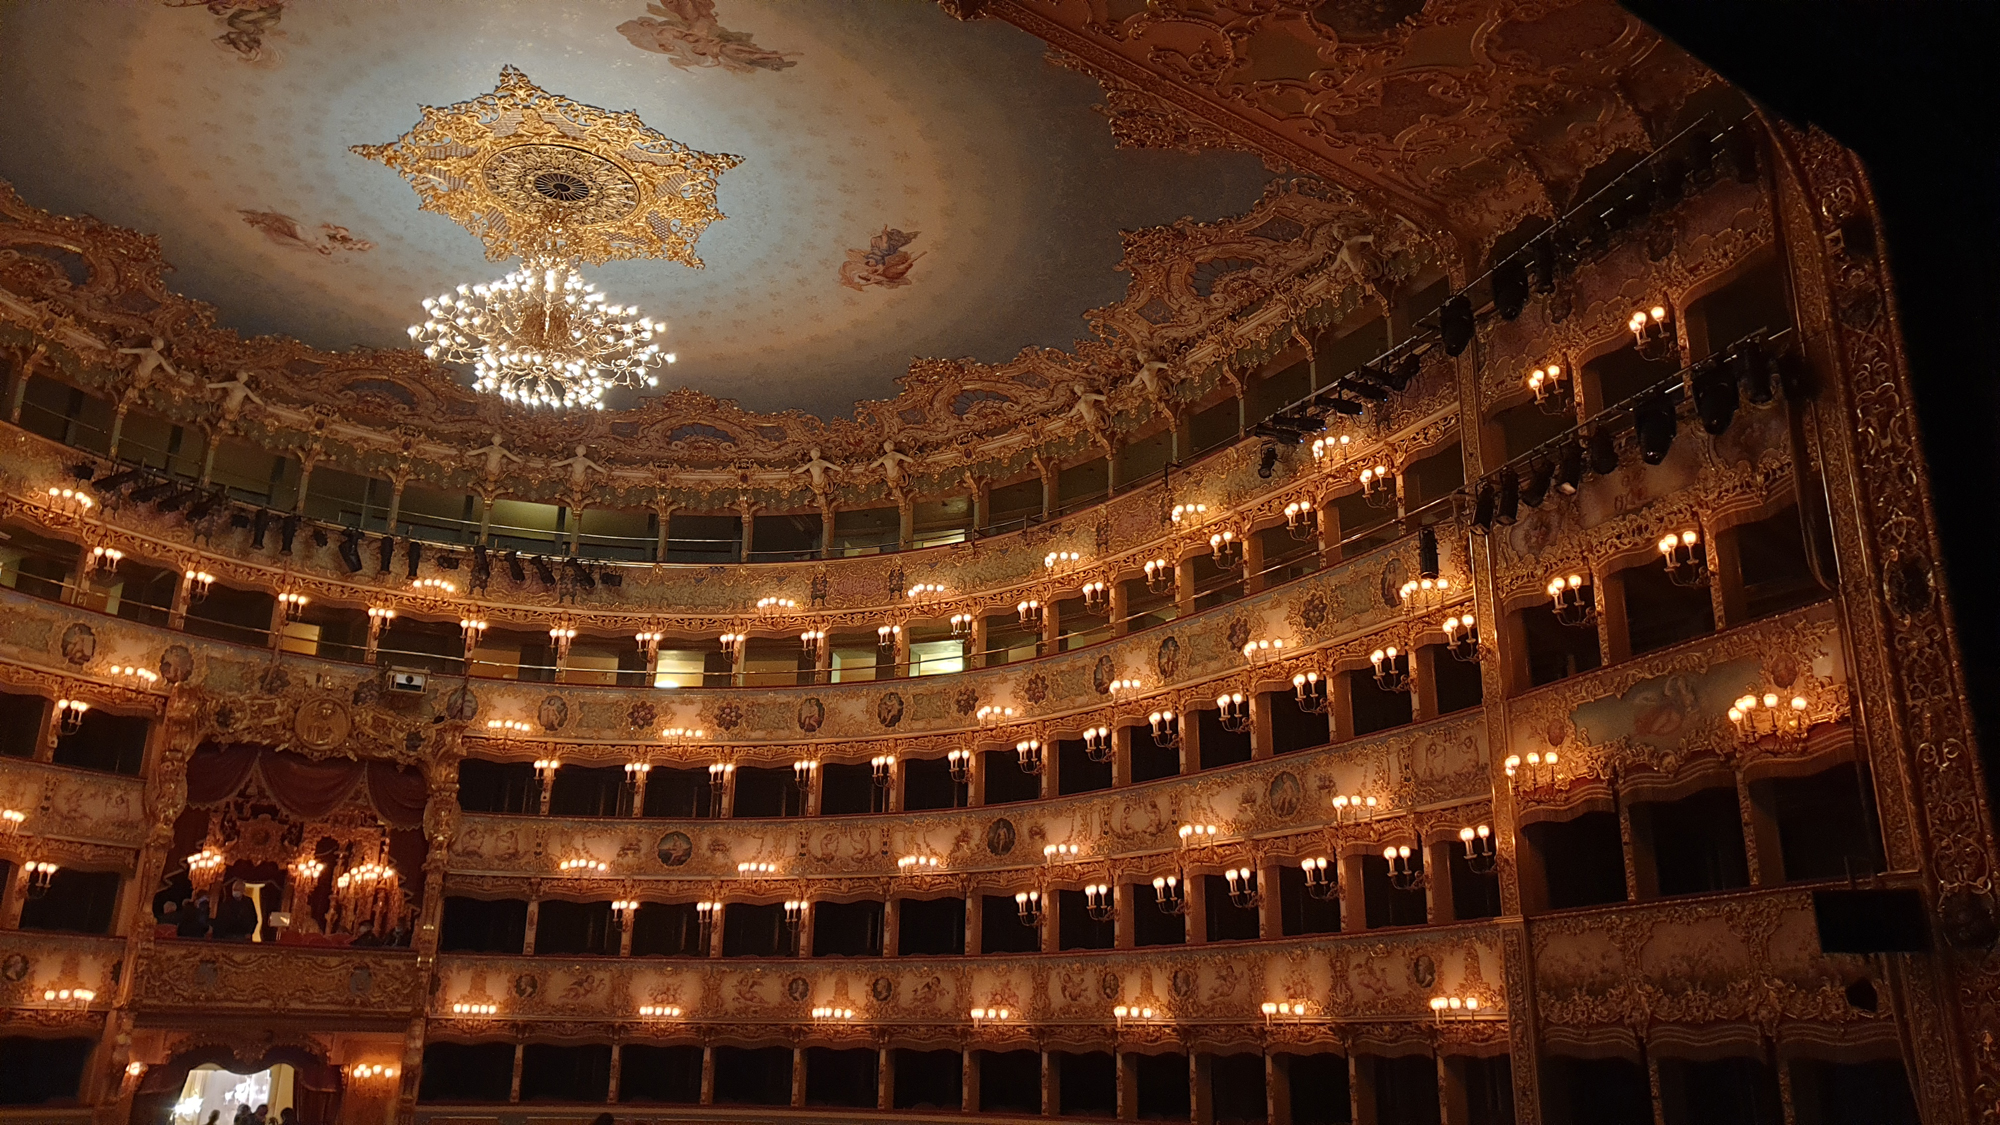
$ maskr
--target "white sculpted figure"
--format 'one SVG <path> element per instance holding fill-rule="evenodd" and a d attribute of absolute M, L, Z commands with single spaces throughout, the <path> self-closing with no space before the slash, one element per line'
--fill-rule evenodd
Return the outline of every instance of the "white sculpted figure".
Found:
<path fill-rule="evenodd" d="M 506 462 L 522 463 L 524 458 L 506 449 L 502 443 L 501 434 L 494 433 L 490 445 L 472 450 L 467 454 L 468 458 L 484 458 L 483 473 L 484 479 L 490 482 L 496 481 L 503 470 Z"/>
<path fill-rule="evenodd" d="M 225 419 L 234 421 L 239 415 L 246 399 L 261 406 L 265 401 L 251 389 L 249 372 L 240 372 L 231 380 L 209 383 L 205 385 L 206 389 L 219 389 L 225 391 L 222 412 Z"/>
<path fill-rule="evenodd" d="M 793 472 L 802 472 L 809 475 L 811 487 L 815 494 L 822 497 L 826 495 L 828 487 L 828 471 L 837 471 L 837 466 L 823 457 L 821 449 L 815 446 L 810 452 L 812 457 L 802 466 Z"/>
<path fill-rule="evenodd" d="M 1169 365 L 1149 352 L 1141 351 L 1138 355 L 1140 366 L 1134 380 L 1150 398 L 1159 399 L 1165 390 L 1163 380 L 1171 376 Z"/>
<path fill-rule="evenodd" d="M 884 480 L 892 493 L 900 495 L 903 484 L 907 478 L 907 472 L 904 466 L 915 459 L 896 449 L 894 441 L 890 440 L 883 443 L 884 455 L 870 464 L 880 468 Z"/>
<path fill-rule="evenodd" d="M 1106 401 L 1106 395 L 1091 390 L 1082 383 L 1072 384 L 1072 390 L 1077 394 L 1077 401 L 1069 413 L 1080 418 L 1088 429 L 1095 431 L 1102 427 L 1103 419 L 1100 405 Z"/>
<path fill-rule="evenodd" d="M 154 335 L 147 346 L 117 349 L 119 354 L 136 356 L 129 384 L 133 390 L 142 390 L 151 383 L 155 371 L 163 369 L 175 379 L 180 379 L 180 374 L 161 352 L 166 343 L 163 338 Z"/>
<path fill-rule="evenodd" d="M 550 468 L 561 468 L 568 467 L 570 471 L 570 487 L 578 492 L 587 486 L 589 471 L 605 472 L 604 467 L 588 458 L 586 444 L 577 444 L 574 457 L 551 463 Z"/>

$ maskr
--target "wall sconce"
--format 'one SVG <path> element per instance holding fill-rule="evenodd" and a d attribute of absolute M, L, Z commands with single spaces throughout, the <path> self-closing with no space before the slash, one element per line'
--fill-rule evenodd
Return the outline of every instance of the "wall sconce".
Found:
<path fill-rule="evenodd" d="M 57 700 L 56 705 L 59 729 L 62 734 L 74 734 L 79 730 L 84 715 L 90 708 L 90 703 L 77 699 L 64 698 Z"/>
<path fill-rule="evenodd" d="M 1043 853 L 1045 863 L 1051 866 L 1058 864 L 1076 862 L 1080 856 L 1080 846 L 1075 844 L 1060 844 L 1052 843 L 1044 846 Z"/>
<path fill-rule="evenodd" d="M 1185 915 L 1188 911 L 1188 905 L 1182 884 L 1178 874 L 1160 877 L 1155 877 L 1152 881 L 1156 906 L 1164 913 L 1170 915 Z"/>
<path fill-rule="evenodd" d="M 1041 775 L 1045 765 L 1042 741 L 1037 738 L 1029 738 L 1017 742 L 1016 747 L 1020 767 L 1023 772 L 1030 775 Z"/>
<path fill-rule="evenodd" d="M 701 728 L 672 727 L 661 729 L 661 739 L 669 745 L 681 745 L 691 742 L 697 742 L 703 738 L 705 733 Z"/>
<path fill-rule="evenodd" d="M 1351 442 L 1350 436 L 1345 434 L 1335 437 L 1324 437 L 1315 439 L 1311 447 L 1313 456 L 1316 461 L 1328 460 L 1342 453 Z"/>
<path fill-rule="evenodd" d="M 796 600 L 775 596 L 767 596 L 759 599 L 755 604 L 757 612 L 764 615 L 771 615 L 790 611 L 797 608 Z"/>
<path fill-rule="evenodd" d="M 1295 674 L 1292 679 L 1297 706 L 1303 712 L 1313 714 L 1324 714 L 1329 710 L 1330 704 L 1326 681 L 1316 670 Z"/>
<path fill-rule="evenodd" d="M 800 632 L 801 652 L 809 659 L 817 663 L 824 654 L 828 638 L 827 632 L 822 629 L 813 629 Z"/>
<path fill-rule="evenodd" d="M 415 594 L 422 595 L 445 596 L 456 594 L 457 590 L 455 583 L 439 578 L 424 578 L 415 580 L 410 583 L 410 588 Z"/>
<path fill-rule="evenodd" d="M 1317 533 L 1318 521 L 1317 509 L 1313 505 L 1302 502 L 1292 502 L 1285 509 L 1287 531 L 1293 539 L 1303 541 L 1311 539 Z"/>
<path fill-rule="evenodd" d="M 562 875 L 584 877 L 604 874 L 609 870 L 606 862 L 583 857 L 566 859 L 559 864 L 559 871 Z"/>
<path fill-rule="evenodd" d="M 1121 1004 L 1113 1008 L 1115 1027 L 1122 1029 L 1127 1022 L 1139 1022 L 1150 1023 L 1156 1019 L 1155 1009 L 1148 1007 L 1130 1006 Z"/>
<path fill-rule="evenodd" d="M 1012 721 L 1016 713 L 1016 709 L 1010 706 L 982 705 L 975 713 L 975 717 L 983 728 L 991 729 Z"/>
<path fill-rule="evenodd" d="M 1171 710 L 1160 710 L 1149 713 L 1148 720 L 1152 737 L 1156 746 L 1162 749 L 1176 748 L 1180 742 L 1179 720 L 1177 714 Z"/>
<path fill-rule="evenodd" d="M 1208 510 L 1206 504 L 1194 503 L 1175 504 L 1170 511 L 1170 519 L 1172 523 L 1179 524 L 1196 522 L 1206 515 Z"/>
<path fill-rule="evenodd" d="M 135 665 L 111 665 L 106 670 L 108 675 L 126 682 L 128 686 L 141 690 L 147 690 L 153 688 L 161 677 L 153 670 Z"/>
<path fill-rule="evenodd" d="M 558 667 L 566 664 L 573 642 L 578 634 L 578 630 L 565 622 L 560 622 L 547 630 L 555 653 L 555 660 Z"/>
<path fill-rule="evenodd" d="M 1546 588 L 1555 616 L 1560 623 L 1568 626 L 1579 627 L 1591 624 L 1595 619 L 1594 596 L 1593 585 L 1583 575 L 1574 573 L 1565 577 L 1559 576 L 1551 579 Z"/>
<path fill-rule="evenodd" d="M 1083 584 L 1080 589 L 1085 609 L 1093 613 L 1106 613 L 1111 609 L 1110 585 L 1101 579 Z"/>
<path fill-rule="evenodd" d="M 216 577 L 208 572 L 190 569 L 184 575 L 189 603 L 198 603 L 208 596 Z"/>
<path fill-rule="evenodd" d="M 468 661 L 481 642 L 489 626 L 486 620 L 473 617 L 461 618 L 460 624 L 464 654 Z"/>
<path fill-rule="evenodd" d="M 1054 571 L 1060 568 L 1065 569 L 1081 561 L 1082 557 L 1079 552 L 1065 550 L 1049 552 L 1044 559 L 1045 570 Z"/>
<path fill-rule="evenodd" d="M 1299 1022 L 1312 1018 L 1313 1008 L 1307 1001 L 1289 1000 L 1267 1001 L 1260 1006 L 1267 1027 L 1279 1021 L 1290 1022 Z"/>
<path fill-rule="evenodd" d="M 1371 796 L 1367 797 L 1339 795 L 1331 799 L 1330 804 L 1334 812 L 1334 823 L 1336 827 L 1357 823 L 1373 815 L 1378 805 L 1377 797 Z"/>
<path fill-rule="evenodd" d="M 1243 560 L 1243 541 L 1238 538 L 1233 530 L 1226 530 L 1210 535 L 1209 542 L 1214 563 L 1220 570 L 1233 571 L 1240 567 Z"/>
<path fill-rule="evenodd" d="M 1087 884 L 1083 889 L 1087 913 L 1094 921 L 1103 922 L 1111 919 L 1115 910 L 1115 905 L 1111 887 L 1104 883 Z"/>
<path fill-rule="evenodd" d="M 1284 648 L 1284 640 L 1255 640 L 1245 643 L 1242 650 L 1243 657 L 1253 665 L 1259 665 L 1281 654 Z"/>
<path fill-rule="evenodd" d="M 856 1014 L 854 1009 L 826 1006 L 811 1008 L 811 1015 L 814 1020 L 824 1022 L 844 1022 L 853 1020 Z"/>
<path fill-rule="evenodd" d="M 626 899 L 613 900 L 610 906 L 613 917 L 619 929 L 623 930 L 630 929 L 639 904 L 636 900 Z"/>
<path fill-rule="evenodd" d="M 1448 1016 L 1475 1016 L 1482 1007 L 1481 1001 L 1477 997 L 1452 995 L 1432 997 L 1428 1004 L 1437 1019 L 1441 1021 Z"/>
<path fill-rule="evenodd" d="M 1039 890 L 1016 892 L 1015 898 L 1019 920 L 1025 926 L 1034 927 L 1040 925 L 1045 916 L 1042 894 Z"/>
<path fill-rule="evenodd" d="M 809 901 L 801 899 L 786 900 L 783 905 L 785 925 L 790 933 L 794 956 L 801 955 L 800 941 L 809 910 Z"/>
<path fill-rule="evenodd" d="M 640 1018 L 649 1020 L 680 1019 L 684 1013 L 682 1008 L 677 1005 L 649 1005 L 641 1005 L 636 1011 Z"/>
<path fill-rule="evenodd" d="M 1250 724 L 1250 715 L 1247 698 L 1243 692 L 1221 693 L 1216 699 L 1220 724 L 1224 729 L 1233 733 L 1239 733 L 1248 729 Z"/>
<path fill-rule="evenodd" d="M 60 868 L 57 864 L 45 861 L 29 861 L 22 866 L 27 878 L 27 893 L 30 898 L 39 898 L 44 896 L 51 887 L 53 876 Z"/>
<path fill-rule="evenodd" d="M 96 503 L 92 497 L 78 489 L 59 487 L 49 487 L 48 492 L 50 505 L 60 514 L 74 518 L 81 518 L 88 515 Z"/>
<path fill-rule="evenodd" d="M 394 1078 L 398 1070 L 393 1066 L 383 1064 L 356 1064 L 348 1070 L 350 1077 L 358 1082 L 386 1081 Z"/>
<path fill-rule="evenodd" d="M 1013 1014 L 1009 1009 L 996 1007 L 976 1007 L 969 1010 L 969 1017 L 975 1028 L 992 1023 L 1002 1023 L 1011 1019 Z"/>
<path fill-rule="evenodd" d="M 1110 727 L 1101 725 L 1085 729 L 1082 734 L 1086 756 L 1090 761 L 1102 763 L 1111 760 L 1114 754 L 1114 746 Z"/>
<path fill-rule="evenodd" d="M 871 779 L 874 786 L 880 790 L 887 790 L 894 785 L 894 772 L 897 761 L 895 754 L 881 754 L 870 758 Z"/>
<path fill-rule="evenodd" d="M 215 848 L 205 846 L 199 851 L 188 856 L 185 861 L 191 888 L 195 893 L 206 893 L 212 896 L 220 882 L 227 863 L 226 855 Z"/>
<path fill-rule="evenodd" d="M 1340 890 L 1337 867 L 1333 861 L 1322 855 L 1301 861 L 1301 867 L 1307 892 L 1314 898 L 1323 901 L 1339 899 Z"/>
<path fill-rule="evenodd" d="M 1705 545 L 1698 530 L 1688 529 L 1675 534 L 1671 533 L 1663 537 L 1658 544 L 1670 579 L 1674 584 L 1686 587 L 1700 586 L 1706 583 L 1709 573 Z"/>
<path fill-rule="evenodd" d="M 1365 501 L 1370 507 L 1383 508 L 1392 506 L 1396 501 L 1396 491 L 1395 478 L 1385 465 L 1379 464 L 1362 470 L 1360 474 L 1361 491 Z"/>
<path fill-rule="evenodd" d="M 972 752 L 965 749 L 953 749 L 946 754 L 949 773 L 955 784 L 966 784 L 970 779 Z"/>
<path fill-rule="evenodd" d="M 533 764 L 537 786 L 545 795 L 552 785 L 555 776 L 561 765 L 560 758 L 551 758 L 536 759 Z"/>
<path fill-rule="evenodd" d="M 1219 833 L 1219 827 L 1213 824 L 1185 824 L 1180 826 L 1178 834 L 1182 847 L 1191 849 L 1211 845 Z"/>
<path fill-rule="evenodd" d="M 639 646 L 649 672 L 656 672 L 659 649 L 665 638 L 664 633 L 657 631 L 642 631 L 635 634 L 635 641 Z M 482 630 L 485 624 L 481 622 Z"/>
<path fill-rule="evenodd" d="M 1044 606 L 1038 599 L 1025 599 L 1017 603 L 1016 608 L 1020 625 L 1025 628 L 1041 629 L 1044 619 Z"/>
<path fill-rule="evenodd" d="M 744 861 L 737 864 L 737 875 L 742 878 L 757 878 L 775 876 L 778 872 L 778 867 L 775 863 L 756 861 Z"/>
<path fill-rule="evenodd" d="M 296 621 L 300 619 L 304 609 L 310 600 L 307 596 L 287 591 L 278 594 L 276 600 L 282 609 L 284 620 L 291 621 Z"/>
<path fill-rule="evenodd" d="M 1465 662 L 1476 662 L 1479 658 L 1479 635 L 1475 618 L 1469 613 L 1449 617 L 1444 621 L 1442 627 L 1448 651 L 1453 658 Z"/>
<path fill-rule="evenodd" d="M 939 873 L 942 861 L 934 855 L 906 855 L 898 859 L 898 875 L 912 876 Z"/>
<path fill-rule="evenodd" d="M 702 900 L 695 904 L 698 927 L 698 940 L 701 953 L 705 955 L 710 952 L 715 922 L 722 915 L 723 903 L 716 900 Z"/>
<path fill-rule="evenodd" d="M 1628 320 L 1628 327 L 1633 334 L 1636 348 L 1643 358 L 1653 360 L 1663 359 L 1678 349 L 1672 317 L 1667 307 L 1656 305 L 1650 308 L 1635 311 Z"/>
<path fill-rule="evenodd" d="M 134 1061 L 127 1064 L 124 1071 L 127 1078 L 136 1079 L 141 1078 L 149 1067 L 145 1062 Z"/>
<path fill-rule="evenodd" d="M 1144 565 L 1143 570 L 1147 587 L 1152 594 L 1161 596 L 1174 592 L 1177 581 L 1175 567 L 1162 557 L 1147 561 Z"/>
<path fill-rule="evenodd" d="M 907 600 L 916 603 L 926 603 L 936 600 L 947 593 L 947 589 L 944 585 L 936 583 L 915 583 L 905 592 Z"/>
<path fill-rule="evenodd" d="M 735 768 L 734 763 L 724 762 L 714 762 L 707 767 L 712 800 L 711 804 L 712 816 L 720 817 L 722 813 L 726 788 Z"/>
<path fill-rule="evenodd" d="M 1245 909 L 1254 909 L 1261 903 L 1261 893 L 1255 871 L 1248 866 L 1227 869 L 1224 873 L 1227 884 L 1230 901 L 1237 907 Z"/>
<path fill-rule="evenodd" d="M 1129 693 L 1133 693 L 1141 690 L 1143 686 L 1140 680 L 1129 677 L 1113 678 L 1107 685 L 1106 693 L 1114 698 Z"/>
<path fill-rule="evenodd" d="M 1408 612 L 1420 612 L 1434 608 L 1443 602 L 1452 590 L 1450 580 L 1433 576 L 1407 580 L 1398 590 L 1399 603 Z"/>
<path fill-rule="evenodd" d="M 800 792 L 803 799 L 810 794 L 819 763 L 811 759 L 798 759 L 792 763 L 794 784 Z"/>
<path fill-rule="evenodd" d="M 1551 750 L 1545 754 L 1531 751 L 1524 758 L 1519 755 L 1509 755 L 1504 761 L 1505 773 L 1511 784 L 1519 772 L 1526 770 L 1526 785 L 1533 787 L 1552 786 L 1557 779 L 1556 767 L 1559 761 L 1558 752 Z"/>
<path fill-rule="evenodd" d="M 508 719 L 509 720 L 491 719 L 486 725 L 490 737 L 497 737 L 507 740 L 526 734 L 532 730 L 531 725 L 523 721 Z"/>
<path fill-rule="evenodd" d="M 1736 729 L 1739 741 L 1751 746 L 1766 737 L 1786 741 L 1802 738 L 1809 725 L 1809 704 L 1804 696 L 1794 696 L 1787 702 L 1774 692 L 1761 695 L 1747 694 L 1736 700 L 1726 714 Z"/>
<path fill-rule="evenodd" d="M 1392 887 L 1399 891 L 1410 891 L 1422 888 L 1427 885 L 1427 873 L 1420 868 L 1421 857 L 1412 863 L 1412 849 L 1408 846 L 1393 846 L 1384 848 L 1383 856 L 1389 867 L 1389 881 Z"/>
<path fill-rule="evenodd" d="M 951 636 L 955 638 L 968 638 L 972 636 L 975 620 L 975 615 L 968 613 L 958 613 L 952 615 L 949 620 Z"/>
<path fill-rule="evenodd" d="M 1558 364 L 1550 363 L 1545 366 L 1536 368 L 1525 379 L 1526 386 L 1533 394 L 1536 403 L 1543 413 L 1555 416 L 1573 411 L 1573 398 L 1572 385 L 1564 369 Z"/>
<path fill-rule="evenodd" d="M 1395 645 L 1373 651 L 1370 655 L 1374 681 L 1381 690 L 1394 692 L 1408 690 L 1410 686 L 1409 669 L 1409 653 L 1401 652 Z"/>
<path fill-rule="evenodd" d="M 1496 843 L 1489 825 L 1483 824 L 1474 827 L 1465 827 L 1460 830 L 1459 837 L 1463 845 L 1468 868 L 1476 874 L 1486 874 L 1492 872 L 1497 864 Z"/>
<path fill-rule="evenodd" d="M 718 637 L 721 651 L 731 659 L 732 663 L 741 663 L 747 645 L 748 637 L 746 633 L 740 632 L 725 632 Z"/>
<path fill-rule="evenodd" d="M 454 1016 L 472 1018 L 494 1016 L 497 1012 L 497 1005 L 490 1003 L 477 1003 L 457 1002 L 452 1005 L 451 1010 Z"/>
<path fill-rule="evenodd" d="M 89 572 L 94 575 L 108 576 L 115 573 L 124 555 L 121 550 L 99 546 L 91 550 L 89 558 Z"/>
<path fill-rule="evenodd" d="M 381 632 L 397 615 L 397 611 L 393 608 L 385 606 L 369 606 L 366 611 L 368 626 L 366 645 L 367 651 L 372 655 L 377 647 Z"/>
<path fill-rule="evenodd" d="M 15 808 L 0 809 L 0 838 L 11 838 L 17 836 L 25 820 L 25 814 Z"/>
<path fill-rule="evenodd" d="M 94 990 L 82 988 L 45 989 L 42 999 L 47 1003 L 78 1007 L 85 1007 L 97 997 Z"/>

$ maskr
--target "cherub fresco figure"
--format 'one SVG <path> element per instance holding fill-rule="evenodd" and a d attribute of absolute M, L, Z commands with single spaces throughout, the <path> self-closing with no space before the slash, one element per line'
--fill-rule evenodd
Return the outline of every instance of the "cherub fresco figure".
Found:
<path fill-rule="evenodd" d="M 840 285 L 861 291 L 867 287 L 900 288 L 912 283 L 907 275 L 923 254 L 910 254 L 904 248 L 920 236 L 920 232 L 907 232 L 885 226 L 872 238 L 867 249 L 850 249 L 839 270 Z"/>
<path fill-rule="evenodd" d="M 747 74 L 757 70 L 779 71 L 796 65 L 797 52 L 780 52 L 756 45 L 753 33 L 728 30 L 720 25 L 712 0 L 663 0 L 646 5 L 650 16 L 634 18 L 618 25 L 617 30 L 639 49 L 666 55 L 673 66 L 682 69 L 719 67 L 730 72 Z"/>

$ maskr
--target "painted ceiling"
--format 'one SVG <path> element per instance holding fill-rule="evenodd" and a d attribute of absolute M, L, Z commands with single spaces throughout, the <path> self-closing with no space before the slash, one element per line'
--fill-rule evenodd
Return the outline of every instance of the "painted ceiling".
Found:
<path fill-rule="evenodd" d="M 401 347 L 423 296 L 502 274 L 474 237 L 442 216 L 419 211 L 417 196 L 399 175 L 348 150 L 401 136 L 426 107 L 485 94 L 509 63 L 546 89 L 611 110 L 634 109 L 649 126 L 694 148 L 744 157 L 719 183 L 720 220 L 700 238 L 701 271 L 667 261 L 616 262 L 586 273 L 614 298 L 668 321 L 679 362 L 663 380 L 755 408 L 846 415 L 858 400 L 888 398 L 916 356 L 1003 361 L 1030 347 L 1066 347 L 1088 333 L 1082 314 L 1124 295 L 1120 231 L 1244 213 L 1270 177 L 1255 155 L 1119 148 L 1094 104 L 1105 96 L 1094 79 L 1047 63 L 1045 43 L 1002 20 L 958 22 L 929 2 L 866 0 L 806 4 L 739 0 L 456 0 L 363 4 L 257 0 L 67 1 L 0 8 L 0 172 L 33 204 L 159 235 L 176 289 L 217 306 L 223 323 L 249 334 L 278 333 L 324 348 Z"/>

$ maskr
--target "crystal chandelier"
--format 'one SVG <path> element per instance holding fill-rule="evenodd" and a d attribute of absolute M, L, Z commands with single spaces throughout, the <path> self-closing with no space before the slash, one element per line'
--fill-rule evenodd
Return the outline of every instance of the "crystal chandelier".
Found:
<path fill-rule="evenodd" d="M 607 303 L 606 295 L 582 278 L 573 263 L 553 254 L 537 254 L 500 280 L 481 285 L 464 285 L 423 302 L 427 320 L 407 330 L 429 358 L 473 365 L 474 387 L 527 407 L 588 407 L 602 410 L 605 391 L 619 387 L 658 386 L 652 369 L 676 359 L 653 340 L 666 326 L 647 317 L 635 317 L 636 308 Z"/>

